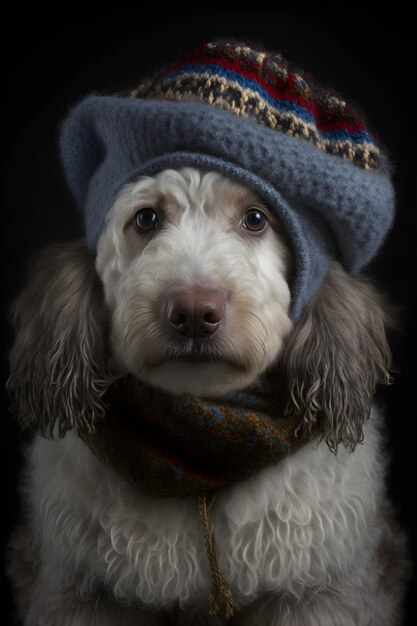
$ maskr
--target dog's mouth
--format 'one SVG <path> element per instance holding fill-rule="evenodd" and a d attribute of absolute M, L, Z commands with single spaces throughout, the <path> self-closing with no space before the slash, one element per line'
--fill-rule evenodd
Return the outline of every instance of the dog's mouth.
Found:
<path fill-rule="evenodd" d="M 154 350 L 148 357 L 146 361 L 142 361 L 138 375 L 149 384 L 162 388 L 174 394 L 190 393 L 202 397 L 217 397 L 237 388 L 240 380 L 243 385 L 251 374 L 250 363 L 235 355 L 228 345 L 227 341 L 194 340 L 189 338 L 182 342 L 166 341 L 161 345 L 156 344 Z"/>
<path fill-rule="evenodd" d="M 223 354 L 218 350 L 213 348 L 210 344 L 204 343 L 197 343 L 193 342 L 188 345 L 178 347 L 168 355 L 168 360 L 172 360 L 185 362 L 196 363 L 223 362 L 227 360 Z"/>
<path fill-rule="evenodd" d="M 168 360 L 175 360 L 183 362 L 196 363 L 200 363 L 221 362 L 225 360 L 223 358 L 203 355 L 196 353 L 194 354 L 185 355 L 171 358 Z"/>
<path fill-rule="evenodd" d="M 199 365 L 222 364 L 232 366 L 233 368 L 242 369 L 242 364 L 219 350 L 212 347 L 211 345 L 202 343 L 203 344 L 192 344 L 180 346 L 166 350 L 164 354 L 160 354 L 154 366 L 161 365 L 168 362 L 176 362 L 195 365 Z"/>
<path fill-rule="evenodd" d="M 195 350 L 191 351 L 181 351 L 177 353 L 168 355 L 165 361 L 176 361 L 184 363 L 197 364 L 203 364 L 220 363 L 232 365 L 236 365 L 231 359 L 222 354 L 209 351 L 199 350 Z"/>

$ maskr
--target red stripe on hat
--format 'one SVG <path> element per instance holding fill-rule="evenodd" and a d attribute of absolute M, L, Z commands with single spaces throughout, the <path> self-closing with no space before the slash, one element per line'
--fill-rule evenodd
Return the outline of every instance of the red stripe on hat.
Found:
<path fill-rule="evenodd" d="M 312 113 L 315 119 L 316 125 L 319 130 L 346 130 L 349 132 L 353 132 L 361 130 L 367 130 L 365 125 L 362 121 L 357 121 L 353 123 L 343 119 L 327 120 L 332 113 L 328 108 L 318 106 L 314 100 L 309 101 L 288 91 L 288 89 L 278 89 L 270 86 L 259 76 L 259 72 L 255 71 L 249 71 L 244 68 L 237 62 L 232 62 L 226 59 L 213 57 L 211 59 L 194 57 L 195 58 L 188 58 L 186 62 L 183 62 L 170 67 L 164 74 L 165 76 L 173 71 L 177 71 L 189 65 L 208 65 L 212 64 L 220 66 L 224 69 L 233 71 L 241 75 L 246 78 L 253 80 L 257 83 L 273 97 L 278 100 L 283 100 L 291 102 L 295 102 Z M 275 82 L 280 82 L 284 85 L 291 86 L 297 78 L 297 74 L 289 73 L 286 81 L 281 80 L 272 74 L 275 78 Z M 349 113 L 355 114 L 350 108 Z M 340 118 L 340 112 L 337 113 Z"/>

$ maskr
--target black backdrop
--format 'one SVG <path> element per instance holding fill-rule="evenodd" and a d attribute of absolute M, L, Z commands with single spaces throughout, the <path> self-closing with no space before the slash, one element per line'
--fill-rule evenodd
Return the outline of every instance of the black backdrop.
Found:
<path fill-rule="evenodd" d="M 379 256 L 368 269 L 391 299 L 402 307 L 401 331 L 391 337 L 396 373 L 394 386 L 379 391 L 386 406 L 391 462 L 388 486 L 402 523 L 409 533 L 411 553 L 415 555 L 415 473 L 416 439 L 414 397 L 415 351 L 417 224 L 414 181 L 416 131 L 414 118 L 416 97 L 415 52 L 413 20 L 400 5 L 391 4 L 389 11 L 380 8 L 370 16 L 348 3 L 337 9 L 317 9 L 277 2 L 273 4 L 257 3 L 251 9 L 213 4 L 200 9 L 168 8 L 147 4 L 105 13 L 100 5 L 85 5 L 83 9 L 63 8 L 59 16 L 42 19 L 39 14 L 25 15 L 24 25 L 17 7 L 12 18 L 3 22 L 2 40 L 3 130 L 2 134 L 1 235 L 3 304 L 1 320 L 4 340 L 2 347 L 2 402 L 3 522 L 3 536 L 6 541 L 19 512 L 17 477 L 22 465 L 21 446 L 28 435 L 22 435 L 8 412 L 4 384 L 7 374 L 7 355 L 12 339 L 9 306 L 21 286 L 29 254 L 46 243 L 74 238 L 82 233 L 82 223 L 67 189 L 60 168 L 57 147 L 58 127 L 69 107 L 91 91 L 111 92 L 133 85 L 150 70 L 186 49 L 214 36 L 249 37 L 281 51 L 290 59 L 311 72 L 321 82 L 332 86 L 361 106 L 366 113 L 371 127 L 377 130 L 393 161 L 397 194 L 397 220 Z M 13 624 L 9 588 L 4 583 L 1 607 L 2 624 Z M 415 586 L 411 582 L 407 602 L 407 623 L 413 623 Z"/>

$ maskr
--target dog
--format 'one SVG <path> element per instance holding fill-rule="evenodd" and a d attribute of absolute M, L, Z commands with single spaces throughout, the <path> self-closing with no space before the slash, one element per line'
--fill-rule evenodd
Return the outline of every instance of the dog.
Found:
<path fill-rule="evenodd" d="M 20 617 L 25 626 L 191 625 L 196 626 L 399 626 L 407 568 L 406 542 L 386 493 L 387 454 L 382 411 L 374 400 L 377 383 L 390 383 L 390 351 L 385 332 L 393 315 L 372 281 L 360 272 L 375 255 L 393 223 L 394 192 L 386 156 L 359 113 L 339 95 L 319 85 L 279 54 L 242 42 L 220 40 L 202 45 L 121 96 L 89 96 L 73 109 L 60 130 L 61 157 L 69 186 L 85 219 L 85 236 L 74 242 L 50 246 L 34 257 L 27 283 L 14 306 L 15 343 L 11 351 L 8 387 L 20 423 L 36 430 L 21 485 L 26 514 L 12 537 L 8 560 Z"/>
<path fill-rule="evenodd" d="M 290 286 L 293 258 L 284 229 L 265 202 L 246 186 L 217 173 L 185 168 L 142 178 L 124 188 L 114 204 L 94 262 L 82 241 L 51 246 L 37 256 L 26 287 L 15 304 L 16 342 L 12 351 L 10 388 L 18 389 L 19 415 L 35 416 L 42 431 L 58 435 L 64 424 L 53 421 L 60 414 L 70 431 L 61 439 L 36 438 L 29 451 L 23 489 L 27 510 L 26 523 L 15 534 L 11 571 L 19 597 L 19 612 L 26 625 L 222 624 L 219 618 L 209 616 L 206 604 L 210 581 L 197 511 L 192 499 L 154 498 L 139 493 L 111 469 L 100 462 L 74 433 L 77 409 L 87 402 L 98 412 L 105 387 L 125 372 L 172 393 L 187 393 L 212 398 L 245 388 L 276 362 L 286 381 L 286 401 L 305 414 L 307 428 L 321 412 L 320 432 L 310 443 L 249 479 L 221 491 L 212 510 L 219 563 L 232 587 L 237 610 L 232 624 L 293 625 L 398 625 L 406 548 L 385 493 L 386 456 L 381 413 L 375 406 L 367 417 L 377 381 L 388 382 L 389 352 L 384 329 L 388 319 L 383 299 L 367 277 L 348 275 L 337 262 L 331 265 L 322 286 L 299 324 L 294 325 L 289 318 Z M 207 315 L 210 332 L 198 336 Z"/>

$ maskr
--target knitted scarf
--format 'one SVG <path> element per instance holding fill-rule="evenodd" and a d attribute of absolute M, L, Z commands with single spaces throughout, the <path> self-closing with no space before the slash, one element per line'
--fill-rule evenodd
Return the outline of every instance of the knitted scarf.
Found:
<path fill-rule="evenodd" d="M 226 398 L 207 401 L 188 394 L 177 396 L 127 377 L 113 384 L 107 392 L 108 411 L 104 420 L 97 422 L 93 432 L 80 432 L 82 439 L 99 459 L 109 465 L 140 491 L 153 496 L 190 496 L 228 486 L 244 479 L 283 458 L 304 442 L 296 433 L 301 418 L 294 416 L 284 416 L 279 413 L 280 400 L 278 387 L 270 377 L 254 384 L 243 393 L 235 393 Z"/>
<path fill-rule="evenodd" d="M 80 431 L 80 437 L 95 455 L 140 491 L 153 496 L 197 496 L 213 585 L 210 601 L 210 613 L 228 618 L 233 615 L 233 601 L 229 587 L 218 568 L 215 552 L 213 532 L 209 517 L 209 512 L 215 490 L 234 484 L 279 461 L 307 441 L 296 432 L 300 422 L 300 416 L 284 415 L 279 389 L 275 377 L 271 374 L 244 391 L 230 395 L 226 398 L 205 400 L 186 394 L 176 396 L 138 381 L 128 376 L 114 383 L 107 392 L 108 409 L 105 418 L 97 423 L 92 432 Z"/>

